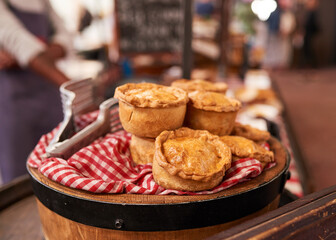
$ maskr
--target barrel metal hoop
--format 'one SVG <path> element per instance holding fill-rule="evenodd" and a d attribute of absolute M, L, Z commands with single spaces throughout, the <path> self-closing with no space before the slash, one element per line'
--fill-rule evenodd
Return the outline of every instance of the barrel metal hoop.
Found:
<path fill-rule="evenodd" d="M 34 192 L 39 201 L 46 207 L 52 211 L 70 220 L 87 225 L 101 228 L 105 228 L 113 230 L 134 231 L 168 231 L 198 228 L 223 224 L 243 217 L 258 211 L 270 204 L 279 194 L 279 188 L 283 188 L 283 178 L 288 168 L 288 164 L 279 174 L 269 182 L 262 184 L 255 188 L 235 195 L 227 196 L 209 200 L 205 200 L 185 203 L 163 204 L 127 204 L 98 201 L 82 198 L 58 191 L 50 187 L 39 181 L 32 175 L 32 184 Z"/>

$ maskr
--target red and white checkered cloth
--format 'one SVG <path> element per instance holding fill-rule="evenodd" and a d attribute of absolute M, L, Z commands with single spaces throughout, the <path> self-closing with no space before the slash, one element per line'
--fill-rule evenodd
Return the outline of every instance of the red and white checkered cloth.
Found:
<path fill-rule="evenodd" d="M 240 182 L 246 181 L 257 176 L 262 173 L 262 168 L 261 164 L 258 160 L 250 158 L 241 159 L 232 163 L 231 169 L 227 170 L 222 183 L 216 187 L 208 191 L 194 192 L 186 192 L 166 189 L 156 184 L 153 178 L 151 164 L 141 165 L 135 165 L 132 160 L 129 148 L 131 134 L 124 131 L 109 134 L 94 141 L 93 143 L 77 152 L 67 160 L 56 158 L 44 158 L 46 148 L 58 130 L 58 127 L 49 133 L 42 136 L 40 140 L 28 159 L 28 165 L 39 170 L 46 177 L 54 181 L 69 187 L 88 191 L 96 193 L 125 193 L 148 194 L 157 194 L 161 195 L 170 194 L 177 194 L 181 195 L 186 194 L 192 195 L 199 194 L 210 194 L 218 192 L 228 188 Z M 96 119 L 98 113 L 97 111 L 82 116 L 76 120 L 78 126 L 84 127 Z M 267 167 L 269 168 L 275 165 L 275 162 Z M 119 114 L 117 112 L 112 114 Z"/>

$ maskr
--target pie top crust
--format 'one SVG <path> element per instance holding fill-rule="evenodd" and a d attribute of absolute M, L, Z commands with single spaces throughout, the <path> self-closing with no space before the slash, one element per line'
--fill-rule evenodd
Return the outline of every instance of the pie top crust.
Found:
<path fill-rule="evenodd" d="M 188 98 L 187 93 L 183 90 L 178 88 L 165 86 L 152 83 L 128 83 L 123 85 L 116 88 L 115 92 L 114 97 L 120 100 L 137 107 L 143 107 L 160 108 L 173 107 L 182 105 L 188 103 Z"/>
<path fill-rule="evenodd" d="M 171 84 L 173 87 L 177 87 L 189 92 L 199 90 L 215 92 L 224 93 L 227 91 L 228 87 L 227 83 L 221 82 L 212 82 L 200 79 L 189 80 L 185 79 L 178 79 L 180 80 L 176 80 Z"/>
<path fill-rule="evenodd" d="M 199 91 L 189 92 L 188 94 L 190 101 L 195 108 L 207 111 L 226 112 L 238 111 L 241 107 L 241 103 L 237 100 L 232 98 L 227 97 L 223 94 L 213 92 Z"/>
<path fill-rule="evenodd" d="M 244 88 L 240 88 L 235 91 L 235 97 L 241 101 L 244 102 L 248 103 L 253 102 L 264 102 L 270 100 L 276 99 L 277 98 L 275 93 L 273 90 L 269 89 L 264 89 Z"/>
<path fill-rule="evenodd" d="M 232 154 L 232 155 L 236 156 L 240 158 L 254 158 L 260 161 L 261 162 L 273 162 L 274 160 L 274 155 L 272 151 L 269 151 L 252 141 L 243 137 L 237 136 L 222 136 L 221 135 L 220 140 L 230 147 Z"/>
<path fill-rule="evenodd" d="M 211 134 L 207 131 L 201 130 L 194 130 L 184 127 L 173 131 L 164 131 L 156 138 L 155 147 L 155 158 L 158 164 L 172 175 L 177 175 L 184 179 L 190 179 L 198 181 L 207 182 L 214 178 L 225 176 L 225 172 L 231 165 L 231 153 L 230 148 L 221 141 L 220 141 L 219 137 Z"/>
<path fill-rule="evenodd" d="M 236 122 L 232 131 L 231 134 L 232 135 L 244 137 L 253 141 L 257 142 L 261 142 L 268 141 L 270 138 L 270 133 L 267 131 L 260 130 L 249 125 L 246 125 Z"/>

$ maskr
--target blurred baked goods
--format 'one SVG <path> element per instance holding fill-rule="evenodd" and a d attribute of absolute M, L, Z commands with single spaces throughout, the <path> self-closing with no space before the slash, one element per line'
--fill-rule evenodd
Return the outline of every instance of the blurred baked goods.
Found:
<path fill-rule="evenodd" d="M 165 188 L 186 191 L 198 191 L 210 189 L 216 186 L 221 182 L 226 170 L 231 166 L 231 152 L 229 147 L 220 140 L 218 136 L 213 135 L 206 131 L 194 130 L 185 127 L 172 131 L 164 131 L 156 138 L 155 145 L 155 153 L 153 163 L 153 176 L 156 183 Z"/>
<path fill-rule="evenodd" d="M 246 73 L 244 79 L 244 84 L 246 88 L 263 89 L 270 89 L 271 87 L 271 80 L 269 75 L 267 71 L 260 69 L 248 69 Z M 258 51 L 257 49 L 257 52 L 262 54 L 262 51 Z"/>
<path fill-rule="evenodd" d="M 185 118 L 185 126 L 193 129 L 206 130 L 213 134 L 220 135 L 226 135 L 230 134 L 233 128 L 235 121 L 237 113 L 241 107 L 241 104 L 238 100 L 226 97 L 224 94 L 213 92 L 199 91 L 195 91 L 188 94 L 190 100 L 188 104 L 187 111 Z"/>
<path fill-rule="evenodd" d="M 258 160 L 263 163 L 267 163 L 275 161 L 274 160 L 274 155 L 272 151 L 269 151 L 265 149 L 265 148 L 246 138 L 238 136 L 223 136 L 219 138 L 221 139 L 220 140 L 230 147 L 233 157 L 242 158 L 254 158 Z"/>
<path fill-rule="evenodd" d="M 253 127 L 249 125 L 242 124 L 238 122 L 235 122 L 235 124 L 231 133 L 231 135 L 239 136 L 244 137 L 251 140 L 255 142 L 264 142 L 270 139 L 270 134 L 268 131 L 264 131 Z"/>
<path fill-rule="evenodd" d="M 249 88 L 244 87 L 236 90 L 235 90 L 234 94 L 235 98 L 242 102 L 244 104 L 250 105 L 253 104 L 263 104 L 272 106 L 278 110 L 280 112 L 282 111 L 283 107 L 281 103 L 272 89 L 265 89 Z"/>
<path fill-rule="evenodd" d="M 172 82 L 171 86 L 180 88 L 188 92 L 197 91 L 197 90 L 201 91 L 205 91 L 216 92 L 225 94 L 228 88 L 227 84 L 223 82 L 212 82 L 200 79 L 189 80 L 185 79 L 180 79 L 173 82 Z"/>
<path fill-rule="evenodd" d="M 160 85 L 151 83 L 128 83 L 116 88 L 114 97 L 119 99 L 119 114 L 122 125 L 125 130 L 139 137 L 155 138 L 157 136 L 164 130 L 172 130 L 182 126 L 186 110 L 186 105 L 188 101 L 188 97 L 186 92 L 180 88 L 170 87 Z"/>
<path fill-rule="evenodd" d="M 130 143 L 130 150 L 133 161 L 137 164 L 143 164 L 152 163 L 153 161 L 155 149 L 155 139 L 149 138 L 143 138 L 132 135 L 132 137 Z"/>

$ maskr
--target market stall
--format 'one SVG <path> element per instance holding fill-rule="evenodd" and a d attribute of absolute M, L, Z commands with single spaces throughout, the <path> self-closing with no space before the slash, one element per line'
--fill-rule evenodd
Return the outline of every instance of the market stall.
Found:
<path fill-rule="evenodd" d="M 135 3 L 128 1 L 115 1 L 113 14 L 115 40 L 103 45 L 99 51 L 104 57 L 103 64 L 83 61 L 62 64 L 74 78 L 60 86 L 64 118 L 55 128 L 42 136 L 27 159 L 26 165 L 28 174 L 0 188 L 0 235 L 4 240 L 19 237 L 26 239 L 200 239 L 222 239 L 229 236 L 239 239 L 257 236 L 281 237 L 290 234 L 305 236 L 312 234 L 327 236 L 333 226 L 335 209 L 334 204 L 335 186 L 314 194 L 310 176 L 315 175 L 304 157 L 308 154 L 304 144 L 302 130 L 295 111 L 301 105 L 292 105 L 287 94 L 292 91 L 297 99 L 300 94 L 289 85 L 290 78 L 283 81 L 283 76 L 263 66 L 265 49 L 253 32 L 253 27 L 262 32 L 265 26 L 262 21 L 258 26 L 252 24 L 256 19 L 266 17 L 249 5 L 227 1 L 192 1 L 142 0 Z M 307 232 L 301 231 L 300 224 L 319 225 L 329 222 L 325 227 Z M 297 81 L 306 87 L 315 79 L 309 78 Z M 84 79 L 78 76 L 92 74 L 92 68 L 95 73 L 93 77 Z M 243 19 L 236 19 L 234 13 L 242 14 Z M 282 224 L 283 228 L 272 229 L 276 224 Z M 315 216 L 325 216 L 327 220 L 321 220 Z M 242 31 L 242 21 L 247 28 Z M 269 10 L 269 16 L 276 10 Z"/>

